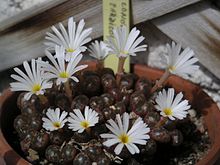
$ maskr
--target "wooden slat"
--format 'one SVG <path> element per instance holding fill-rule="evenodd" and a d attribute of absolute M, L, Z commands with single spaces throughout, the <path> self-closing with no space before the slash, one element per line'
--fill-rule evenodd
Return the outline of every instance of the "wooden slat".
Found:
<path fill-rule="evenodd" d="M 1 63 L 0 67 L 0 71 L 13 66 L 21 64 L 23 60 L 28 60 L 34 58 L 44 55 L 44 48 L 43 43 L 45 32 L 48 31 L 48 27 L 58 22 L 66 19 L 70 16 L 74 16 L 76 21 L 83 18 L 85 19 L 87 27 L 93 27 L 92 37 L 96 38 L 101 36 L 103 32 L 102 25 L 102 0 L 69 0 L 57 6 L 43 12 L 22 22 L 15 25 L 0 32 L 0 59 Z M 144 21 L 157 17 L 183 7 L 187 5 L 195 3 L 200 0 L 165 0 L 167 1 L 161 0 L 144 1 L 142 0 L 132 0 L 134 24 Z"/>
<path fill-rule="evenodd" d="M 1 21 L 0 22 L 0 31 L 2 31 L 23 21 L 34 16 L 47 10 L 64 2 L 68 0 L 46 0 L 46 1 L 39 4 L 37 4 L 25 10 L 24 10 L 13 16 L 8 18 L 8 19 Z"/>
<path fill-rule="evenodd" d="M 133 19 L 134 23 L 135 24 L 161 16 L 176 10 L 181 8 L 195 3 L 200 1 L 202 0 L 132 0 Z"/>
<path fill-rule="evenodd" d="M 195 52 L 201 63 L 206 67 L 220 79 L 220 68 L 219 70 L 220 62 L 220 11 L 207 1 L 203 2 L 199 3 L 170 14 L 161 17 L 152 21 L 159 29 L 169 36 L 174 40 L 183 44 L 183 47 L 190 46 Z"/>
<path fill-rule="evenodd" d="M 101 22 L 102 20 L 101 15 L 99 18 L 100 13 L 96 12 L 101 10 L 101 4 L 100 6 L 101 1 L 89 0 L 70 0 L 62 4 L 57 6 L 49 10 L 35 16 L 14 26 L 9 28 L 4 31 L 0 32 L 0 62 L 1 60 L 0 70 L 2 70 L 14 66 L 21 64 L 25 60 L 30 60 L 31 58 L 35 58 L 40 56 L 44 56 L 44 47 L 43 43 L 45 34 L 49 27 L 54 24 L 63 20 L 65 20 L 69 17 L 74 15 L 75 20 L 77 21 L 87 15 L 85 19 L 87 27 L 92 26 L 95 28 L 93 35 L 97 36 L 96 30 L 98 26 L 93 22 Z"/>

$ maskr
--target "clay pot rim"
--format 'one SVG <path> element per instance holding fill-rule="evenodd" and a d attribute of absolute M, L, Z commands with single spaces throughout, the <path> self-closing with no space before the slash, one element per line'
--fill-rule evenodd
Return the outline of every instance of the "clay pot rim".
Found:
<path fill-rule="evenodd" d="M 197 90 L 195 91 L 201 92 L 202 96 L 209 100 L 211 102 L 210 107 L 211 108 L 204 108 L 204 109 L 207 113 L 205 116 L 205 124 L 209 123 L 207 127 L 208 127 L 208 131 L 210 134 L 212 127 L 211 129 L 210 124 L 209 118 L 213 117 L 213 122 L 212 120 L 211 124 L 216 126 L 214 131 L 210 138 L 211 138 L 212 144 L 211 148 L 208 152 L 196 165 L 210 165 L 215 163 L 218 158 L 218 156 L 220 153 L 220 141 L 217 139 L 220 139 L 220 126 L 215 125 L 215 120 L 220 122 L 220 111 L 217 105 L 212 99 L 212 98 L 207 95 L 200 87 L 193 83 L 187 80 L 185 80 L 177 76 L 171 76 L 168 81 L 168 83 L 171 82 L 180 82 L 187 86 L 191 86 L 191 88 Z M 16 159 L 17 165 L 30 165 L 30 163 L 28 162 L 15 152 L 8 143 L 4 136 L 0 126 L 0 156 L 4 156 L 7 152 L 11 152 L 12 157 L 9 158 L 13 159 L 11 158 Z M 163 73 L 163 71 L 158 69 L 152 68 L 145 65 L 137 64 L 135 64 L 133 68 L 134 73 L 135 73 L 141 77 L 149 78 L 151 75 L 150 79 L 154 80 L 161 76 Z M 7 99 L 13 95 L 13 92 L 10 91 L 10 89 L 6 89 L 0 97 L 0 119 L 1 117 L 2 107 L 4 103 Z M 94 70 L 96 63 L 92 62 L 87 62 L 88 66 L 89 65 L 88 69 Z M 212 115 L 209 114 L 211 113 Z"/>
<path fill-rule="evenodd" d="M 211 141 L 211 147 L 207 153 L 200 161 L 195 164 L 198 165 L 212 165 L 216 162 L 219 157 L 220 153 L 220 125 L 219 125 L 215 123 L 220 123 L 220 111 L 217 105 L 210 96 L 203 91 L 201 87 L 192 82 L 188 80 L 186 80 L 178 76 L 174 75 L 170 76 L 167 82 L 167 84 L 172 84 L 173 87 L 174 85 L 175 90 L 179 92 L 185 90 L 185 88 L 180 88 L 184 90 L 178 90 L 179 86 L 186 86 L 186 88 L 190 88 L 191 92 L 195 92 L 200 96 L 197 101 L 198 101 L 198 103 L 201 108 L 199 111 L 202 111 L 206 114 L 202 115 L 204 116 L 205 126 L 208 130 L 209 137 Z M 164 72 L 163 70 L 153 68 L 145 65 L 137 64 L 138 65 L 134 65 L 134 73 L 135 73 L 141 77 L 140 75 L 144 75 L 144 72 L 151 73 L 150 75 L 141 76 L 152 80 L 155 80 L 162 76 Z M 208 101 L 210 105 L 207 107 L 204 106 Z M 185 97 L 189 100 L 193 98 L 189 98 Z M 153 74 L 153 77 L 149 77 L 152 76 Z M 195 110 L 198 111 L 198 109 Z"/>

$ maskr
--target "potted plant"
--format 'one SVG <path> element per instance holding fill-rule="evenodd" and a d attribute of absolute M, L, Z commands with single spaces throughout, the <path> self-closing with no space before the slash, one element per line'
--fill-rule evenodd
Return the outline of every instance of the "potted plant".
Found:
<path fill-rule="evenodd" d="M 167 66 L 165 72 L 154 69 L 141 65 L 134 65 L 132 73 L 124 73 L 124 62 L 127 57 L 146 50 L 147 45 L 140 45 L 144 38 L 143 36 L 138 37 L 141 32 L 134 27 L 129 33 L 124 26 L 113 29 L 113 36 L 104 42 L 95 41 L 89 48 L 90 55 L 96 58 L 96 62 L 80 63 L 83 53 L 87 47 L 83 45 L 90 41 L 91 28 L 83 30 L 85 24 L 82 19 L 78 25 L 69 17 L 67 31 L 60 22 L 59 29 L 52 25 L 53 33 L 47 33 L 47 38 L 46 60 L 38 59 L 31 59 L 30 65 L 26 60 L 23 64 L 25 72 L 18 68 L 14 68 L 15 74 L 10 75 L 17 82 L 12 82 L 10 90 L 6 92 L 1 99 L 1 129 L 0 152 L 8 164 L 49 164 L 130 164 L 176 164 L 181 163 L 196 164 L 213 164 L 217 158 L 220 148 L 219 135 L 220 127 L 216 124 L 220 119 L 219 111 L 215 103 L 197 86 L 175 75 L 185 76 L 193 73 L 199 67 L 195 64 L 198 60 L 190 48 L 186 48 L 181 53 L 181 45 L 173 43 L 167 46 L 168 50 L 168 56 L 164 56 L 164 61 Z M 103 61 L 108 54 L 115 54 L 119 57 L 118 69 L 116 76 L 110 68 L 104 68 Z"/>

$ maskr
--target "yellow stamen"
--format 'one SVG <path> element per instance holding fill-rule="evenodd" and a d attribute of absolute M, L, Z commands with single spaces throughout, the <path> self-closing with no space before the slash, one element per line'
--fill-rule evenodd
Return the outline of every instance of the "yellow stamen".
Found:
<path fill-rule="evenodd" d="M 69 78 L 69 74 L 68 73 L 64 71 L 65 72 L 61 72 L 59 75 L 60 78 Z"/>
<path fill-rule="evenodd" d="M 130 52 L 127 51 L 124 51 L 124 50 L 119 53 L 126 55 Z"/>
<path fill-rule="evenodd" d="M 87 129 L 89 126 L 89 122 L 87 121 L 83 121 L 79 124 L 84 128 Z"/>
<path fill-rule="evenodd" d="M 67 48 L 66 51 L 71 53 L 75 51 L 75 49 L 69 48 Z"/>
<path fill-rule="evenodd" d="M 32 88 L 32 92 L 35 93 L 36 93 L 41 90 L 41 85 L 39 84 L 35 84 Z"/>
<path fill-rule="evenodd" d="M 166 114 L 165 115 L 169 116 L 173 114 L 173 113 L 171 108 L 166 108 L 162 111 Z"/>
<path fill-rule="evenodd" d="M 118 137 L 123 144 L 127 144 L 130 140 L 129 136 L 127 134 L 123 134 Z"/>
<path fill-rule="evenodd" d="M 54 127 L 59 128 L 61 127 L 61 123 L 59 122 L 54 122 L 53 125 Z"/>
<path fill-rule="evenodd" d="M 168 69 L 171 71 L 173 71 L 177 68 L 174 66 L 169 66 Z"/>

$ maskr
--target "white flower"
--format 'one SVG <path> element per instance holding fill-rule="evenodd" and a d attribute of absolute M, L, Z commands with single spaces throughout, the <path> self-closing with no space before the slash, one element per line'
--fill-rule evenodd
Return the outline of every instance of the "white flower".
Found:
<path fill-rule="evenodd" d="M 27 74 L 26 74 L 18 68 L 16 66 L 14 69 L 19 75 L 12 74 L 11 77 L 19 82 L 14 82 L 10 83 L 11 89 L 11 91 L 27 91 L 27 92 L 24 96 L 24 97 L 28 101 L 33 94 L 39 95 L 43 95 L 45 90 L 52 87 L 52 83 L 47 81 L 44 76 L 42 72 L 40 71 L 38 63 L 37 64 L 36 60 L 32 59 L 31 62 L 31 69 L 27 61 L 24 61 L 23 64 L 25 70 Z"/>
<path fill-rule="evenodd" d="M 56 58 L 48 51 L 45 52 L 47 56 L 53 65 L 50 64 L 42 61 L 38 61 L 38 63 L 42 66 L 42 70 L 46 72 L 44 76 L 48 79 L 57 79 L 56 84 L 58 85 L 62 83 L 64 83 L 69 79 L 71 79 L 77 82 L 79 82 L 79 80 L 74 76 L 73 75 L 77 72 L 87 67 L 87 65 L 81 65 L 77 66 L 80 61 L 82 58 L 82 54 L 80 54 L 73 56 L 69 62 L 68 62 L 66 67 L 65 65 L 65 61 L 64 57 L 65 55 L 65 51 L 63 47 L 56 46 L 55 50 L 56 56 L 58 58 L 54 59 Z"/>
<path fill-rule="evenodd" d="M 98 113 L 95 111 L 91 109 L 87 106 L 86 106 L 84 111 L 84 115 L 83 117 L 82 112 L 78 109 L 74 109 L 73 112 L 75 113 L 70 113 L 70 117 L 68 119 L 69 125 L 68 123 L 69 127 L 68 128 L 73 130 L 74 131 L 79 131 L 77 132 L 81 133 L 86 129 L 90 127 L 95 126 L 96 123 L 98 123 L 99 117 L 98 118 Z"/>
<path fill-rule="evenodd" d="M 116 155 L 119 155 L 121 152 L 124 146 L 125 145 L 131 154 L 139 153 L 140 151 L 136 145 L 134 144 L 146 145 L 148 139 L 150 138 L 148 134 L 150 130 L 140 117 L 137 119 L 131 127 L 129 131 L 128 132 L 129 126 L 129 115 L 128 113 L 124 113 L 122 119 L 121 118 L 119 114 L 116 115 L 116 119 L 117 123 L 111 119 L 109 120 L 108 121 L 110 125 L 106 124 L 106 126 L 112 133 L 101 134 L 100 137 L 108 139 L 103 144 L 108 147 L 113 146 L 111 145 L 119 144 L 115 147 L 114 151 Z"/>
<path fill-rule="evenodd" d="M 92 30 L 92 28 L 90 28 L 83 30 L 85 23 L 83 19 L 81 19 L 77 27 L 76 22 L 74 22 L 73 17 L 70 17 L 68 20 L 68 29 L 66 30 L 61 22 L 60 24 L 59 22 L 59 27 L 60 31 L 54 26 L 51 27 L 52 31 L 56 34 L 55 35 L 51 33 L 47 32 L 46 35 L 47 33 L 46 39 L 49 40 L 49 41 L 44 44 L 50 47 L 48 48 L 50 49 L 54 49 L 56 45 L 63 46 L 68 54 L 70 55 L 70 54 L 78 49 L 82 52 L 86 50 L 85 44 L 91 41 L 91 38 L 88 36 L 91 34 Z"/>
<path fill-rule="evenodd" d="M 104 59 L 108 56 L 109 52 L 109 49 L 106 44 L 102 41 L 99 43 L 97 40 L 90 45 L 88 50 L 90 53 L 89 55 L 99 60 L 103 60 Z"/>
<path fill-rule="evenodd" d="M 171 120 L 175 120 L 175 118 L 180 119 L 181 119 L 185 118 L 188 113 L 188 111 L 190 107 L 190 105 L 188 105 L 188 101 L 187 100 L 183 100 L 182 102 L 183 95 L 182 92 L 177 94 L 175 98 L 174 96 L 175 94 L 173 88 L 169 88 L 167 92 L 166 91 L 164 88 L 163 91 L 158 94 L 155 101 L 156 101 L 157 105 L 155 105 L 155 108 L 160 111 L 161 111 L 160 114 L 165 117 L 167 117 Z"/>
<path fill-rule="evenodd" d="M 135 27 L 131 30 L 129 34 L 128 35 L 127 27 L 123 26 L 118 28 L 113 29 L 113 34 L 114 38 L 110 37 L 109 38 L 106 42 L 109 48 L 110 48 L 110 52 L 111 54 L 115 54 L 119 57 L 126 57 L 130 55 L 132 56 L 136 56 L 136 53 L 142 51 L 146 51 L 146 49 L 147 45 L 144 45 L 138 46 L 144 39 L 144 37 L 142 36 L 138 37 L 138 36 L 140 33 L 140 31 L 135 28 L 137 27 Z"/>
<path fill-rule="evenodd" d="M 61 109 L 57 108 L 54 110 L 49 108 L 46 113 L 46 115 L 48 118 L 43 117 L 42 120 L 43 120 L 43 124 L 42 127 L 49 131 L 52 131 L 57 130 L 61 128 L 63 128 L 63 127 L 67 121 L 66 115 L 67 117 L 68 113 L 64 111 L 63 111 L 60 116 L 60 110 Z"/>
<path fill-rule="evenodd" d="M 164 60 L 164 64 L 165 62 L 170 73 L 185 77 L 186 77 L 190 74 L 195 73 L 195 72 L 199 67 L 200 66 L 194 64 L 198 61 L 198 59 L 194 57 L 194 51 L 188 47 L 186 48 L 180 53 L 181 49 L 181 44 L 177 44 L 177 45 L 173 42 L 172 41 L 172 45 L 167 44 L 168 54 L 169 55 L 164 57 L 167 58 Z"/>

